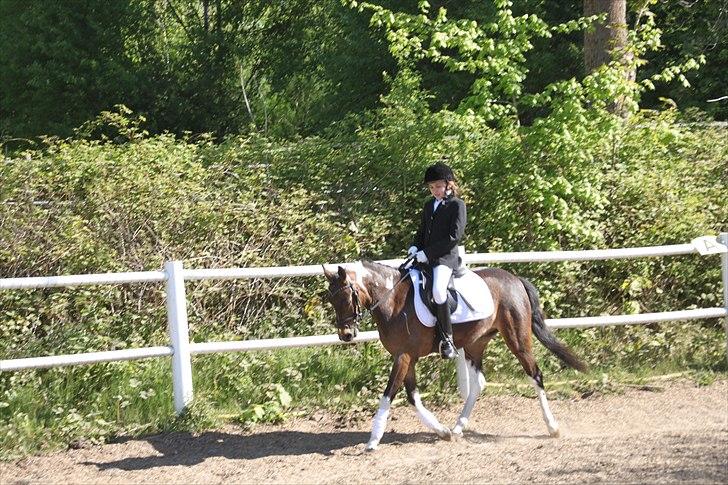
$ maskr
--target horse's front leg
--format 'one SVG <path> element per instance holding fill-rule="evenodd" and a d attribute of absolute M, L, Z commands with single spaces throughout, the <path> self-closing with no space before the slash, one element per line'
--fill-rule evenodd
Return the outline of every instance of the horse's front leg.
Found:
<path fill-rule="evenodd" d="M 397 355 L 394 359 L 394 363 L 392 368 L 387 386 L 379 403 L 379 408 L 373 419 L 371 435 L 367 445 L 367 450 L 370 451 L 376 450 L 385 430 L 389 414 L 390 407 L 395 395 L 401 387 L 410 366 L 412 359 L 409 354 L 404 353 Z"/>
<path fill-rule="evenodd" d="M 442 425 L 434 415 L 422 404 L 420 396 L 417 390 L 416 384 L 415 367 L 416 362 L 414 359 L 410 365 L 405 378 L 405 386 L 409 403 L 413 405 L 421 422 L 427 427 L 435 431 L 440 438 L 447 440 L 451 440 L 452 434 L 448 428 Z"/>
<path fill-rule="evenodd" d="M 462 411 L 455 425 L 452 430 L 453 434 L 461 436 L 464 428 L 468 425 L 470 415 L 480 394 L 485 386 L 485 378 L 481 371 L 481 363 L 466 359 L 466 365 L 470 367 L 467 370 L 469 381 L 469 392 Z"/>

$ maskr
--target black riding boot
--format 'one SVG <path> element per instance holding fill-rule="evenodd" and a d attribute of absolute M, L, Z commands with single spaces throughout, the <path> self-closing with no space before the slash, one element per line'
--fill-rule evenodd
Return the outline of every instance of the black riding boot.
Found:
<path fill-rule="evenodd" d="M 440 336 L 440 352 L 443 359 L 453 359 L 458 356 L 453 342 L 451 316 L 447 303 L 437 305 L 438 328 Z"/>

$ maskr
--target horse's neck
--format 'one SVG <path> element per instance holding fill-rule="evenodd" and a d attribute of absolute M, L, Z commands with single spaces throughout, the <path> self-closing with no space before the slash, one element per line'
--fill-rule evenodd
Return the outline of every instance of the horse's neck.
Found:
<path fill-rule="evenodd" d="M 402 277 L 399 272 L 391 268 L 381 265 L 377 265 L 368 268 L 372 277 L 366 279 L 366 290 L 369 294 L 371 298 L 369 305 L 370 311 L 374 306 L 386 320 L 392 316 L 392 309 L 395 298 L 394 298 L 400 288 L 395 288 Z"/>

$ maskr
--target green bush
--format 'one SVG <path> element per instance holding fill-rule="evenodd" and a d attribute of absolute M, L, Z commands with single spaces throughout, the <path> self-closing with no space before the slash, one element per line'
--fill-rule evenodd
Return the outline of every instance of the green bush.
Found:
<path fill-rule="evenodd" d="M 547 86 L 542 93 L 522 94 L 527 38 L 551 32 L 535 18 L 514 20 L 503 6 L 504 40 L 516 38 L 518 50 L 484 58 L 474 56 L 470 41 L 487 42 L 469 22 L 440 19 L 417 27 L 442 42 L 445 30 L 461 58 L 444 60 L 447 68 L 475 71 L 472 94 L 457 107 L 432 110 L 414 61 L 425 56 L 407 32 L 391 37 L 401 69 L 387 80 L 391 87 L 378 112 L 331 127 L 326 136 L 284 141 L 254 135 L 233 137 L 216 143 L 209 137 L 149 136 L 127 109 L 104 113 L 68 139 L 46 138 L 42 145 L 2 160 L 0 171 L 0 276 L 11 277 L 130 271 L 160 270 L 166 260 L 182 260 L 187 268 L 281 266 L 399 257 L 409 245 L 426 192 L 420 180 L 423 169 L 445 155 L 457 173 L 469 212 L 466 247 L 469 252 L 517 251 L 644 246 L 687 242 L 694 237 L 727 230 L 728 208 L 724 197 L 728 143 L 725 129 L 679 124 L 676 113 L 631 112 L 626 121 L 608 111 L 611 101 L 620 96 L 633 111 L 639 90 L 624 79 L 618 65 L 610 65 L 582 80 L 563 80 Z M 215 409 L 231 415 L 242 423 L 275 422 L 305 406 L 374 407 L 388 379 L 389 358 L 378 344 L 360 346 L 195 357 L 194 378 L 202 402 L 184 418 L 173 420 L 169 362 L 156 360 L 0 374 L 0 447 L 15 455 L 52 447 L 86 436 L 97 439 L 169 428 L 198 429 L 216 425 Z M 164 286 L 157 284 L 0 291 L 0 359 L 167 345 Z M 693 257 L 518 265 L 507 267 L 535 282 L 549 318 L 671 310 L 721 305 L 717 257 Z M 323 277 L 192 282 L 187 285 L 190 337 L 194 342 L 332 333 L 332 309 L 322 301 Z M 559 335 L 599 373 L 618 368 L 640 372 L 675 367 L 725 371 L 724 334 L 719 321 L 702 322 L 562 331 Z M 452 393 L 452 366 L 430 358 L 419 366 L 420 382 L 432 401 L 445 402 Z M 515 359 L 499 340 L 490 345 L 484 364 L 489 380 L 523 375 Z M 572 375 L 540 346 L 535 346 L 547 379 Z M 519 125 L 518 108 L 525 103 L 545 113 L 528 126 Z M 392 31 L 423 19 L 398 16 Z M 486 84 L 493 68 L 505 76 L 496 87 Z M 512 104 L 495 102 L 504 93 L 514 97 Z"/>
<path fill-rule="evenodd" d="M 47 139 L 44 146 L 3 161 L 0 237 L 7 242 L 0 250 L 0 272 L 9 277 L 162 269 L 164 260 L 181 259 L 187 267 L 279 266 L 400 256 L 408 245 L 425 192 L 419 188 L 419 173 L 438 154 L 450 152 L 470 209 L 468 251 L 571 249 L 678 243 L 725 228 L 726 206 L 720 197 L 725 175 L 726 136 L 715 128 L 697 129 L 675 123 L 674 115 L 646 113 L 613 133 L 609 146 L 591 146 L 579 160 L 603 169 L 577 170 L 569 153 L 594 139 L 591 134 L 564 149 L 560 141 L 531 152 L 525 149 L 553 136 L 545 125 L 525 133 L 489 129 L 467 119 L 427 114 L 421 95 L 407 96 L 399 78 L 379 122 L 362 127 L 354 140 L 311 138 L 294 143 L 274 142 L 257 137 L 235 138 L 220 144 L 144 134 L 135 123 L 114 122 L 127 142 Z M 154 360 L 0 374 L 0 421 L 3 448 L 19 454 L 81 439 L 102 440 L 110 436 L 183 426 L 211 426 L 210 409 L 230 413 L 244 423 L 282 420 L 291 409 L 313 406 L 374 406 L 388 378 L 388 358 L 377 344 L 352 347 L 195 357 L 196 392 L 208 405 L 186 421 L 172 421 L 170 370 L 167 362 Z M 163 286 L 159 284 L 0 291 L 0 357 L 4 359 L 168 344 Z M 692 257 L 519 265 L 507 267 L 535 281 L 549 317 L 680 309 L 721 305 L 717 258 Z M 190 282 L 188 288 L 191 340 L 204 341 L 331 333 L 332 310 L 321 300 L 322 278 Z M 631 369 L 672 366 L 702 369 L 724 369 L 723 333 L 718 321 L 565 331 L 559 334 L 599 372 L 617 366 Z M 452 367 L 435 360 L 424 360 L 419 372 L 421 386 L 439 403 L 452 393 Z M 517 363 L 499 340 L 491 345 L 484 364 L 490 379 L 522 375 Z M 536 346 L 547 378 L 564 371 L 554 357 Z"/>

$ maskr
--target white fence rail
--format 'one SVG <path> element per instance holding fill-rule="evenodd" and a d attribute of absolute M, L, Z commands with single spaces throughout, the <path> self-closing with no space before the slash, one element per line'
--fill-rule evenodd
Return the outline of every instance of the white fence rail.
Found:
<path fill-rule="evenodd" d="M 167 309 L 170 346 L 163 346 L 88 353 L 0 360 L 0 372 L 10 371 L 170 356 L 172 357 L 174 399 L 175 409 L 179 414 L 193 399 L 191 355 L 220 352 L 262 350 L 323 345 L 341 344 L 336 335 L 293 337 L 289 338 L 220 342 L 190 343 L 189 338 L 185 280 L 264 278 L 321 275 L 324 271 L 320 265 L 281 267 L 215 269 L 184 269 L 180 261 L 166 262 L 164 271 L 157 271 L 0 279 L 0 290 L 79 286 L 84 285 L 167 282 Z M 643 314 L 553 319 L 547 319 L 546 324 L 553 328 L 575 328 L 601 326 L 641 324 L 664 321 L 715 318 L 723 317 L 728 339 L 728 233 L 721 233 L 718 239 L 712 236 L 698 237 L 688 244 L 603 250 L 465 254 L 464 263 L 546 262 L 632 258 L 690 254 L 710 255 L 721 254 L 724 308 L 708 308 Z M 378 331 L 361 332 L 354 343 L 378 340 Z M 401 259 L 379 261 L 385 264 L 400 265 Z"/>

